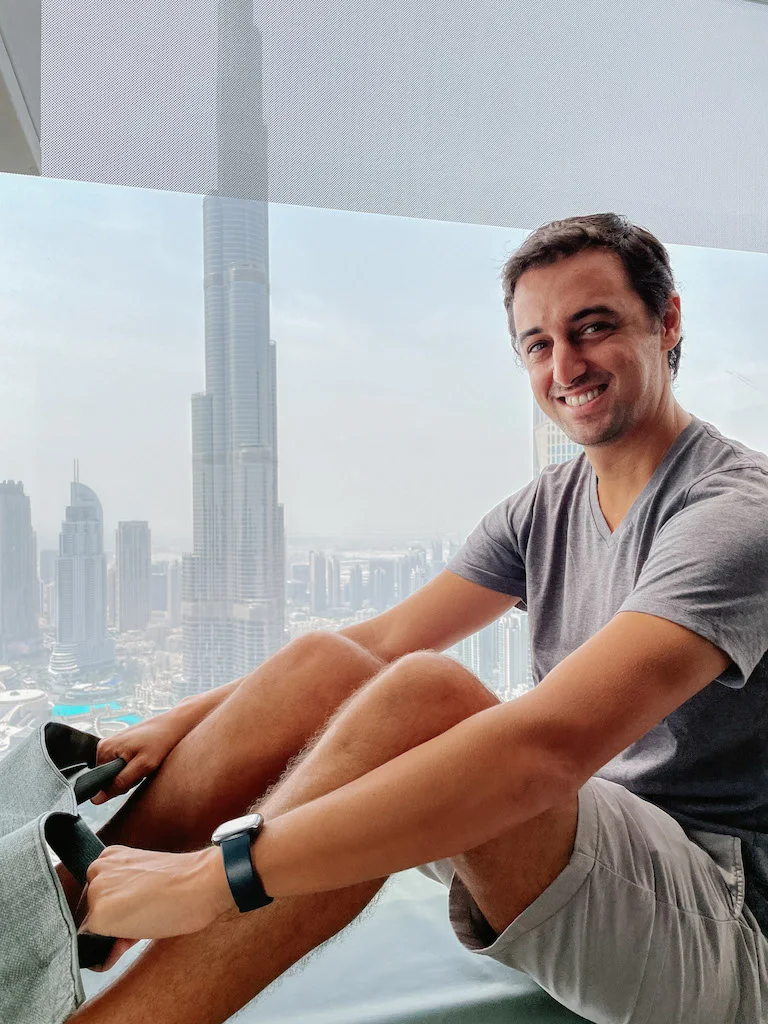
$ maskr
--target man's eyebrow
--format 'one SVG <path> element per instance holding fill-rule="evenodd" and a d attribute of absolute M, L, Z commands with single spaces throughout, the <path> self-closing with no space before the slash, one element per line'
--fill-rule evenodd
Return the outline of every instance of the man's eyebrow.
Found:
<path fill-rule="evenodd" d="M 583 308 L 574 314 L 569 319 L 569 323 L 575 323 L 584 318 L 590 315 L 597 314 L 618 317 L 617 311 L 605 305 L 596 305 Z M 518 344 L 522 344 L 525 339 L 535 334 L 543 333 L 543 328 L 536 326 L 526 330 L 519 335 L 518 340 Z"/>

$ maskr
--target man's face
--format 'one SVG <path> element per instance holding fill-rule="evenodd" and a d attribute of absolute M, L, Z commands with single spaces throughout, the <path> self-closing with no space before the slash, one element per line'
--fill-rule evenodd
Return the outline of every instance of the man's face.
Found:
<path fill-rule="evenodd" d="M 526 271 L 517 281 L 509 322 L 516 327 L 519 349 L 537 404 L 574 442 L 586 446 L 606 445 L 657 413 L 669 383 L 666 354 L 680 339 L 679 297 L 674 292 L 662 327 L 653 333 L 647 309 L 629 284 L 620 257 L 604 249 L 591 249 L 561 260 L 555 264 Z M 564 400 L 581 396 L 575 405 Z"/>

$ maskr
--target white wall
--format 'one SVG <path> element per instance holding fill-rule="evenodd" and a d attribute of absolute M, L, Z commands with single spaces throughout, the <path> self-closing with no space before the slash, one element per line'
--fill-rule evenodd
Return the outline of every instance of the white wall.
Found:
<path fill-rule="evenodd" d="M 39 174 L 41 169 L 40 148 L 40 97 L 41 19 L 40 0 L 0 0 L 0 172 Z"/>

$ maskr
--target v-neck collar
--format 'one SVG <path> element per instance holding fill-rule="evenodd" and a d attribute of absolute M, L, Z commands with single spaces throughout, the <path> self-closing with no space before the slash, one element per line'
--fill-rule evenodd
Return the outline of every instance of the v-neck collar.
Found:
<path fill-rule="evenodd" d="M 687 438 L 697 429 L 701 421 L 691 413 L 691 421 L 676 437 L 649 479 L 628 510 L 616 529 L 612 532 L 600 506 L 597 491 L 597 477 L 591 464 L 589 464 L 589 496 L 591 511 L 597 530 L 609 546 L 613 544 L 618 536 L 630 525 L 638 508 L 645 498 L 648 492 L 652 490 L 665 470 Z"/>

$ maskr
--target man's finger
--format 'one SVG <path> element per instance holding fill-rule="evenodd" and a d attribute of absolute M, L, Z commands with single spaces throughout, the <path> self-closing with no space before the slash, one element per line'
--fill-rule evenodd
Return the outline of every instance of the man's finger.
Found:
<path fill-rule="evenodd" d="M 127 765 L 108 787 L 101 791 L 91 798 L 91 802 L 98 805 L 116 796 L 120 796 L 126 793 L 143 779 L 150 771 L 141 759 L 135 757 L 128 761 Z"/>
<path fill-rule="evenodd" d="M 132 756 L 132 752 L 126 753 L 126 749 L 131 745 L 126 743 L 120 736 L 120 742 L 115 738 L 101 739 L 97 745 L 96 754 L 96 764 L 106 763 L 118 757 L 123 757 L 127 760 Z"/>

